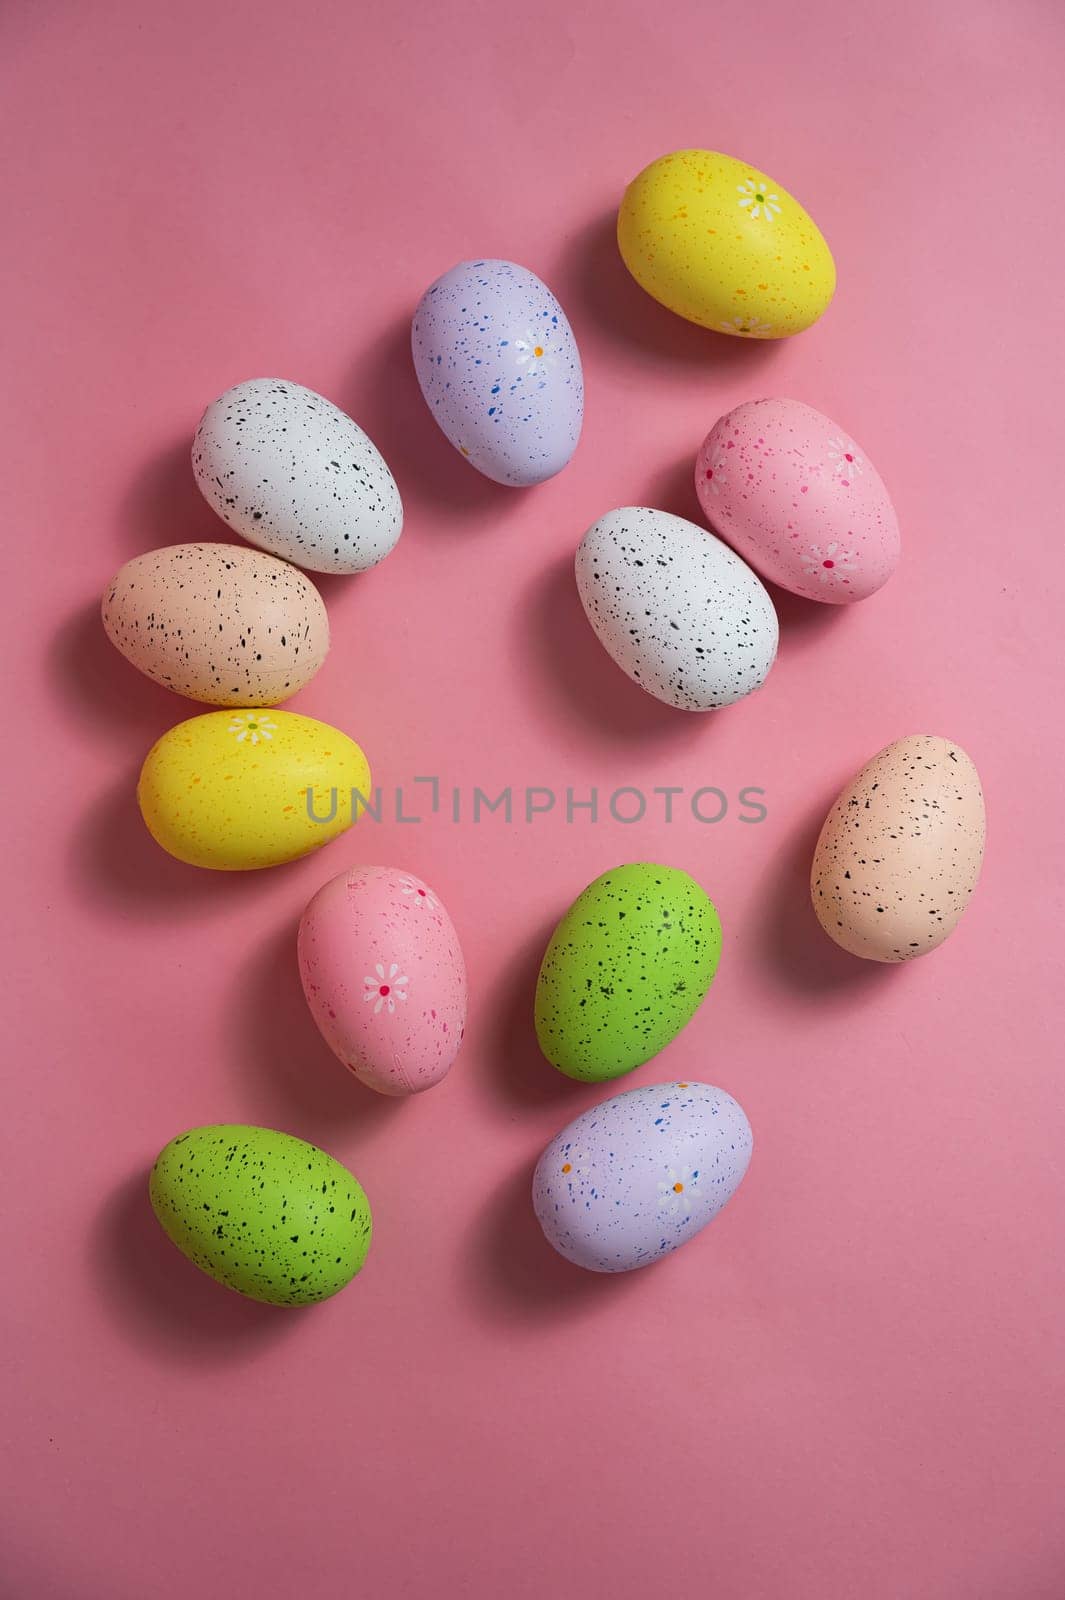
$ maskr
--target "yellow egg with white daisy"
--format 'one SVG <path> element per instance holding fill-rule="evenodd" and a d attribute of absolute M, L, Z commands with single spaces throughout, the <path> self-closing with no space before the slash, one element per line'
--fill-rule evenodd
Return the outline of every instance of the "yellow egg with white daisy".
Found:
<path fill-rule="evenodd" d="M 179 860 L 199 867 L 236 871 L 277 865 L 312 853 L 349 828 L 362 808 L 372 804 L 369 767 L 361 748 L 344 733 L 315 719 L 276 709 L 225 710 L 194 717 L 173 727 L 154 744 L 143 765 L 138 785 L 138 801 L 144 822 L 160 847 Z"/>
<path fill-rule="evenodd" d="M 619 210 L 617 232 L 619 248 L 628 270 L 650 295 L 675 313 L 703 327 L 738 337 L 762 340 L 782 338 L 803 331 L 819 319 L 832 299 L 836 283 L 835 265 L 827 243 L 810 215 L 781 185 L 756 168 L 725 154 L 690 148 L 664 155 L 642 171 L 627 187 Z"/>

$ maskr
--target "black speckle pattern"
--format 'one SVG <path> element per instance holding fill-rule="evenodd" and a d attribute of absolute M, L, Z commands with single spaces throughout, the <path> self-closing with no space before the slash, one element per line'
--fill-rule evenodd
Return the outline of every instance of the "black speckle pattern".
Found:
<path fill-rule="evenodd" d="M 754 572 L 719 539 L 686 520 L 652 508 L 628 507 L 610 512 L 590 527 L 576 552 L 576 580 L 584 610 L 603 646 L 626 674 L 654 697 L 683 710 L 706 711 L 732 704 L 762 685 L 776 656 L 779 627 L 771 598 Z"/>
<path fill-rule="evenodd" d="M 252 544 L 313 571 L 348 574 L 372 568 L 392 550 L 402 532 L 402 504 L 393 476 L 372 441 L 351 418 L 315 391 L 285 380 L 256 378 L 235 386 L 207 407 L 196 433 L 191 458 L 200 491 L 224 521 Z"/>
<path fill-rule="evenodd" d="M 912 735 L 891 744 L 869 761 L 840 795 L 828 814 L 815 850 L 811 876 L 811 897 L 820 924 L 835 942 L 854 955 L 886 963 L 902 963 L 937 948 L 953 930 L 969 902 L 982 866 L 986 827 L 982 789 L 973 761 L 957 744 L 939 736 Z"/>
<path fill-rule="evenodd" d="M 319 1148 L 282 1132 L 242 1124 L 198 1127 L 169 1142 L 152 1169 L 149 1187 L 152 1206 L 166 1234 L 189 1259 L 219 1282 L 257 1301 L 284 1306 L 306 1305 L 335 1295 L 361 1269 L 371 1242 L 372 1222 L 367 1197 L 352 1173 Z"/>
<path fill-rule="evenodd" d="M 567 1076 L 583 1081 L 604 1081 L 626 1074 L 662 1050 L 691 1019 L 711 984 L 721 951 L 721 925 L 714 905 L 699 884 L 682 870 L 650 863 L 628 863 L 599 876 L 578 896 L 553 933 L 540 970 L 535 1001 L 535 1023 L 539 1044 L 549 1061 Z"/>
<path fill-rule="evenodd" d="M 329 649 L 329 625 L 324 603 L 311 581 L 291 565 L 265 553 L 224 544 L 200 543 L 169 547 L 138 556 L 123 566 L 109 585 L 102 602 L 102 620 L 110 641 L 132 664 L 156 682 L 202 703 L 240 707 L 273 706 L 293 695 L 316 675 Z"/>

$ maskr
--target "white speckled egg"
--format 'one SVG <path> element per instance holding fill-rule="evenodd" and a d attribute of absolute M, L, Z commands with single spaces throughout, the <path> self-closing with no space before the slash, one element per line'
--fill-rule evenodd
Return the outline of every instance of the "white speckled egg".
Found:
<path fill-rule="evenodd" d="M 110 582 L 102 603 L 102 620 L 110 641 L 133 665 L 155 681 L 183 695 L 208 704 L 243 707 L 272 706 L 292 696 L 315 676 L 329 649 L 329 624 L 323 600 L 310 580 L 292 566 L 262 552 L 228 544 L 200 543 L 174 546 L 146 553 L 127 562 Z"/>
<path fill-rule="evenodd" d="M 304 911 L 298 934 L 298 960 L 304 992 L 317 1025 L 333 1052 L 366 1086 L 388 1096 L 405 1096 L 429 1089 L 445 1076 L 458 1054 L 466 1026 L 467 974 L 456 931 L 447 910 L 426 883 L 409 873 L 384 866 L 358 866 L 336 876 L 318 891 Z"/>
<path fill-rule="evenodd" d="M 481 260 L 460 263 L 432 284 L 419 303 L 412 323 L 412 352 L 418 380 L 430 410 L 450 442 L 482 473 L 503 485 L 530 486 L 552 477 L 568 463 L 578 443 L 583 417 L 583 383 L 581 363 L 572 329 L 556 297 L 533 272 L 505 260 Z"/>
<path fill-rule="evenodd" d="M 654 697 L 679 708 L 701 712 L 732 704 L 762 685 L 775 658 L 778 640 L 777 616 L 768 593 L 754 572 L 721 541 L 683 518 L 655 509 L 628 506 L 601 517 L 584 535 L 576 555 L 576 578 L 581 601 L 600 642 L 625 673 Z"/>
<path fill-rule="evenodd" d="M 533 1181 L 533 1208 L 549 1243 L 565 1258 L 588 1270 L 606 1273 L 623 1272 L 651 1264 L 695 1236 L 720 1211 L 736 1191 L 748 1167 L 754 1140 L 743 1108 L 723 1090 L 703 1083 L 681 1081 L 632 1089 L 603 1102 L 577 1117 L 550 1142 L 537 1164 Z"/>
<path fill-rule="evenodd" d="M 765 577 L 799 595 L 831 604 L 845 604 L 865 598 L 879 589 L 893 573 L 899 560 L 900 540 L 897 518 L 883 481 L 861 447 L 835 423 L 803 402 L 785 399 L 768 399 L 743 403 L 719 419 L 703 443 L 696 461 L 696 489 L 708 523 Z"/>
<path fill-rule="evenodd" d="M 953 932 L 969 901 L 981 871 L 986 833 L 984 801 L 979 777 L 971 758 L 955 743 L 939 736 L 911 735 L 886 747 L 861 768 L 830 809 L 815 849 L 811 875 L 812 904 L 823 929 L 841 947 L 858 957 L 888 963 L 905 962 L 937 948 Z"/>
<path fill-rule="evenodd" d="M 347 575 L 371 568 L 391 552 L 402 531 L 402 504 L 393 476 L 372 441 L 352 419 L 320 394 L 288 380 L 268 378 L 245 381 L 224 393 L 207 408 L 197 430 L 192 451 L 193 470 L 202 493 L 224 522 L 252 544 L 313 571 Z"/>

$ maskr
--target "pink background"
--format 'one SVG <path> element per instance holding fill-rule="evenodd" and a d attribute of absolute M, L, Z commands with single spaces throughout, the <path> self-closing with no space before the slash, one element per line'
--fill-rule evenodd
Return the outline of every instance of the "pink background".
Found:
<path fill-rule="evenodd" d="M 13 722 L 4 969 L 11 982 L 4 1204 L 3 1592 L 22 1600 L 170 1600 L 175 1597 L 713 1596 L 715 1600 L 1053 1600 L 1065 1592 L 1062 1335 L 1061 834 L 1060 196 L 1062 11 L 1048 0 L 670 6 L 344 3 L 8 4 L 2 12 L 4 402 L 7 707 Z M 228 384 L 257 374 L 295 378 L 351 409 L 395 469 L 408 522 L 397 552 L 366 579 L 326 581 L 336 645 L 318 680 L 290 704 L 352 732 L 387 785 L 434 772 L 450 785 L 764 785 L 767 822 L 516 823 L 381 825 L 293 867 L 235 878 L 182 868 L 155 849 L 135 814 L 134 776 L 152 739 L 195 708 L 142 680 L 109 648 L 96 617 L 105 581 L 135 551 L 224 533 L 196 491 L 186 455 L 200 408 Z M 756 1154 L 739 1196 L 705 1236 L 657 1269 L 603 1282 L 553 1257 L 530 1216 L 528 1177 L 542 1144 L 596 1097 L 539 1060 L 530 1022 L 533 974 L 552 922 L 592 875 L 624 859 L 658 858 L 696 873 L 721 908 L 726 944 L 717 982 L 692 1027 L 629 1083 L 695 1075 L 736 1094 L 755 1126 Z M 883 594 L 843 614 L 782 597 L 782 653 L 763 692 L 702 720 L 644 698 L 605 658 L 580 614 L 569 567 L 580 532 L 607 508 L 638 501 L 696 517 L 690 462 L 722 410 L 764 393 L 799 397 L 856 434 L 894 491 L 905 561 Z M 746 155 L 807 203 L 835 248 L 841 287 L 824 323 L 789 343 L 755 347 L 702 334 L 658 308 L 625 276 L 611 238 L 622 186 L 651 157 L 688 143 Z M 924 729 L 959 739 L 985 778 L 992 831 L 984 879 L 955 938 L 912 968 L 882 971 L 836 952 L 812 922 L 804 886 L 815 830 L 840 783 L 889 739 Z M 376 1244 L 356 1285 L 307 1315 L 244 1304 L 201 1277 L 164 1240 L 147 1206 L 145 1172 L 163 1142 L 189 1125 L 227 1119 L 273 1124 L 319 1142 L 355 1169 L 375 1206 Z M 467 1048 L 447 1083 L 413 1103 L 386 1103 L 348 1078 L 316 1035 L 297 985 L 294 926 L 318 883 L 361 857 L 411 869 L 441 892 L 464 938 L 473 995 Z M 477 478 L 433 430 L 406 352 L 410 309 L 435 274 L 472 254 L 504 254 L 542 274 L 569 312 L 586 362 L 588 422 L 573 466 L 538 491 L 510 492 Z"/>

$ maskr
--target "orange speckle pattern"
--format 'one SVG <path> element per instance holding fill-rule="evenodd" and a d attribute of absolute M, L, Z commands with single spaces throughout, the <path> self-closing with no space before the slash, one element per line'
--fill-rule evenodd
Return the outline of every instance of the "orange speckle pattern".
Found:
<path fill-rule="evenodd" d="M 828 245 L 805 209 L 774 180 L 730 156 L 703 150 L 682 150 L 663 157 L 642 171 L 627 188 L 618 215 L 618 244 L 626 266 L 643 288 L 675 313 L 706 328 L 744 338 L 775 339 L 798 333 L 817 320 L 831 301 L 837 278 Z M 745 315 L 738 323 L 732 309 L 742 295 Z M 717 234 L 713 247 L 706 244 L 707 236 Z"/>

